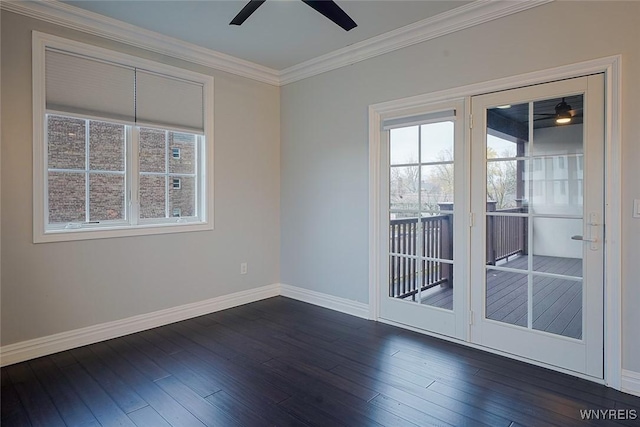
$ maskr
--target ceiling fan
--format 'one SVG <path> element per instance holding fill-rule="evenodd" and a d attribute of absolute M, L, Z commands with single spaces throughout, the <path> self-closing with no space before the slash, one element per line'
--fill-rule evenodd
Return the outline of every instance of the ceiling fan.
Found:
<path fill-rule="evenodd" d="M 577 110 L 573 110 L 571 106 L 566 102 L 564 96 L 560 102 L 555 107 L 555 113 L 538 113 L 535 115 L 546 116 L 535 119 L 533 121 L 555 119 L 556 124 L 567 124 L 571 122 L 574 117 L 580 117 L 581 115 Z"/>
<path fill-rule="evenodd" d="M 341 27 L 346 31 L 348 31 L 356 27 L 357 25 L 334 1 L 328 0 L 301 0 L 305 3 Z M 240 25 L 263 4 L 267 0 L 250 0 L 238 14 L 234 18 L 230 23 L 230 25 Z"/>

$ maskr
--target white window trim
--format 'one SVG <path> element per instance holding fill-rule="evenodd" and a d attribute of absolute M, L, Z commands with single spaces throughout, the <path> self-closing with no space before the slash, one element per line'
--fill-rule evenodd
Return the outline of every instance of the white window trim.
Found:
<path fill-rule="evenodd" d="M 213 77 L 117 52 L 39 32 L 32 32 L 33 125 L 33 243 L 41 243 L 162 234 L 213 230 L 214 195 L 213 191 L 214 163 L 213 116 L 214 108 Z M 179 76 L 204 85 L 204 143 L 200 154 L 205 168 L 198 190 L 199 201 L 204 201 L 200 220 L 192 218 L 167 218 L 167 222 L 147 224 L 139 220 L 137 224 L 117 224 L 88 228 L 47 230 L 45 225 L 47 196 L 45 176 L 46 157 L 45 138 L 46 127 L 45 116 L 46 111 L 45 96 L 45 48 L 54 48 L 141 68 L 169 75 Z M 138 194 L 131 194 L 129 214 L 136 219 L 139 211 Z M 127 162 L 138 162 L 138 157 L 136 150 L 127 151 Z M 126 192 L 131 190 L 132 182 L 127 187 Z M 132 180 L 137 180 L 137 176 L 132 176 Z"/>

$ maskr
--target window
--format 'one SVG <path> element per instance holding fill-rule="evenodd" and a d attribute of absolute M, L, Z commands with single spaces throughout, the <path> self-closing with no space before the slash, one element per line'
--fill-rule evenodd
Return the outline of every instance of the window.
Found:
<path fill-rule="evenodd" d="M 105 221 L 117 221 L 126 219 L 125 202 L 125 126 L 106 122 L 53 115 L 47 115 L 47 136 L 48 166 L 47 170 L 48 208 L 48 222 L 52 225 L 61 224 L 69 228 L 82 224 L 95 224 Z"/>
<path fill-rule="evenodd" d="M 212 131 L 211 117 L 213 106 L 211 77 L 63 39 L 34 32 L 34 242 L 46 242 L 212 229 L 213 190 Z"/>

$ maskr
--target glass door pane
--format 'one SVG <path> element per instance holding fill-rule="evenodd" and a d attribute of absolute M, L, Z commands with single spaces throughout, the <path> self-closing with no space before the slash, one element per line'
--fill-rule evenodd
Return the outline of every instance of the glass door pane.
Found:
<path fill-rule="evenodd" d="M 390 256 L 389 273 L 389 297 L 448 310 L 453 310 L 453 235 L 454 169 L 454 121 L 442 121 L 390 130 L 389 215 Z"/>
<path fill-rule="evenodd" d="M 583 227 L 582 158 L 584 152 L 582 115 L 583 94 L 494 107 L 486 110 L 486 139 L 487 143 L 485 169 L 486 175 L 486 247 L 485 318 L 522 327 L 579 339 L 582 337 L 582 273 L 583 244 L 580 240 Z"/>

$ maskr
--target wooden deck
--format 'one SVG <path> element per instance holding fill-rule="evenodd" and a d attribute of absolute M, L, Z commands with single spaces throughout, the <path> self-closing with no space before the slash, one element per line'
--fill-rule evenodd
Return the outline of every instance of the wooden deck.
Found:
<path fill-rule="evenodd" d="M 542 277 L 534 278 L 533 300 L 533 329 L 544 331 L 578 339 L 582 338 L 582 282 Z M 527 275 L 518 273 L 493 270 L 487 270 L 487 318 L 526 327 L 527 323 Z M 582 260 L 577 259 L 541 256 L 533 256 L 534 271 L 539 271 L 581 277 L 582 273 Z M 423 304 L 452 310 L 453 305 L 453 289 L 448 287 L 439 287 L 428 290 L 422 300 Z M 527 257 L 520 256 L 498 265 L 522 270 L 527 268 Z"/>

